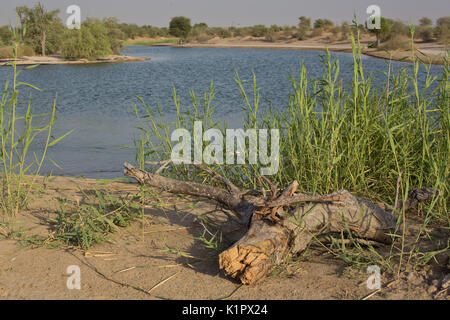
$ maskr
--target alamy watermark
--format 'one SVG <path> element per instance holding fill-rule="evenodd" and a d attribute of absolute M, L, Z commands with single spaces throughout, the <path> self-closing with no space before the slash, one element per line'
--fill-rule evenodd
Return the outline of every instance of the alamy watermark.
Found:
<path fill-rule="evenodd" d="M 267 166 L 260 169 L 261 175 L 273 175 L 278 172 L 280 159 L 279 150 L 279 129 L 270 129 L 270 156 L 268 152 L 269 142 L 268 129 L 248 129 L 245 131 L 242 129 L 227 129 L 225 139 L 225 162 L 230 165 L 237 164 L 246 164 L 246 154 L 250 164 L 258 164 L 258 157 L 260 166 Z M 224 137 L 221 131 L 213 128 L 203 132 L 203 126 L 201 121 L 195 121 L 193 131 L 193 140 L 190 132 L 185 129 L 177 129 L 172 132 L 171 137 L 171 142 L 177 142 L 172 149 L 171 159 L 174 164 L 179 164 L 183 163 L 188 164 L 224 164 Z M 203 142 L 210 142 L 208 143 L 203 150 Z M 192 160 L 192 141 L 194 147 Z M 247 151 L 246 138 L 248 138 L 248 149 Z"/>
<path fill-rule="evenodd" d="M 370 15 L 369 16 L 366 21 L 366 23 L 367 29 L 372 30 L 380 30 L 381 28 L 381 10 L 379 6 L 377 5 L 371 5 L 367 8 L 366 13 Z"/>
<path fill-rule="evenodd" d="M 81 288 L 81 271 L 79 266 L 75 265 L 67 266 L 66 273 L 70 275 L 67 280 L 66 285 L 69 290 L 80 290 Z"/>
<path fill-rule="evenodd" d="M 81 27 L 81 8 L 77 5 L 71 5 L 67 8 L 66 13 L 71 15 L 67 18 L 66 23 L 67 28 L 72 29 L 78 29 L 78 31 Z"/>
<path fill-rule="evenodd" d="M 376 265 L 370 265 L 372 266 L 368 266 L 367 271 L 368 274 L 371 274 L 367 280 L 367 288 L 371 290 L 377 290 L 381 289 L 381 273 L 380 268 Z"/>

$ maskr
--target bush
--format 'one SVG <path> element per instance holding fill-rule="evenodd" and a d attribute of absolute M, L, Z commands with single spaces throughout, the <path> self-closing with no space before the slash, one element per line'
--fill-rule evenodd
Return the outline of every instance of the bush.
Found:
<path fill-rule="evenodd" d="M 3 26 L 1 27 L 0 28 L 0 44 L 9 45 L 12 39 L 11 32 L 10 33 L 10 28 L 7 26 Z"/>
<path fill-rule="evenodd" d="M 311 34 L 311 37 L 318 37 L 322 35 L 323 31 L 323 29 L 321 28 L 317 28 L 313 29 L 313 30 Z"/>
<path fill-rule="evenodd" d="M 210 40 L 213 36 L 206 33 L 206 32 L 203 32 L 199 33 L 195 34 L 197 35 L 192 35 L 188 37 L 188 42 L 196 41 L 196 42 L 200 43 L 204 43 Z"/>
<path fill-rule="evenodd" d="M 434 31 L 432 27 L 419 27 L 417 33 L 420 38 L 425 42 L 430 42 L 434 40 Z"/>
<path fill-rule="evenodd" d="M 341 40 L 345 40 L 348 39 L 351 31 L 351 28 L 347 22 L 343 22 L 341 26 Z"/>
<path fill-rule="evenodd" d="M 390 33 L 389 37 L 397 35 L 409 37 L 411 35 L 409 26 L 406 25 L 400 21 L 396 20 L 398 21 L 393 21 L 390 28 Z"/>
<path fill-rule="evenodd" d="M 308 39 L 308 37 L 307 30 L 304 28 L 299 28 L 297 32 L 295 34 L 295 38 L 299 40 L 304 40 Z"/>
<path fill-rule="evenodd" d="M 251 28 L 251 36 L 256 37 L 264 37 L 268 30 L 266 26 L 262 25 L 256 25 Z"/>
<path fill-rule="evenodd" d="M 278 33 L 273 30 L 274 29 L 270 29 L 266 32 L 265 39 L 266 41 L 273 42 L 277 41 L 279 38 Z"/>
<path fill-rule="evenodd" d="M 314 23 L 314 29 L 327 29 L 333 27 L 334 25 L 332 21 L 327 19 L 316 19 Z"/>
<path fill-rule="evenodd" d="M 390 37 L 381 47 L 386 50 L 396 50 L 401 49 L 405 50 L 410 49 L 411 45 L 411 41 L 409 37 L 402 35 L 391 35 Z"/>
<path fill-rule="evenodd" d="M 441 25 L 436 28 L 436 37 L 439 43 L 448 44 L 450 41 L 450 27 L 446 25 Z"/>
<path fill-rule="evenodd" d="M 32 47 L 23 44 L 19 46 L 18 55 L 18 57 L 29 56 L 34 56 L 35 52 Z M 13 47 L 11 46 L 3 46 L 5 47 L 0 47 L 0 58 L 5 59 L 11 59 L 14 57 L 13 54 Z"/>
<path fill-rule="evenodd" d="M 82 26 L 80 30 L 67 30 L 66 34 L 66 38 L 63 44 L 62 52 L 63 58 L 73 60 L 86 58 L 92 60 L 109 55 L 112 53 L 110 42 L 107 35 L 107 30 L 103 24 L 96 20 L 87 20 Z"/>

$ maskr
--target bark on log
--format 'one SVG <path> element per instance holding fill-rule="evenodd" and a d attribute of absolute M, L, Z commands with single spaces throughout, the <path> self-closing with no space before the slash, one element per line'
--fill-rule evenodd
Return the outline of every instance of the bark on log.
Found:
<path fill-rule="evenodd" d="M 394 232 L 397 218 L 390 212 L 383 209 L 366 199 L 357 197 L 344 190 L 335 192 L 326 196 L 314 196 L 303 193 L 295 193 L 299 184 L 295 181 L 280 193 L 271 185 L 272 193 L 271 197 L 261 197 L 261 192 L 254 190 L 241 190 L 229 181 L 205 167 L 197 166 L 225 185 L 226 189 L 190 182 L 174 180 L 159 175 L 160 169 L 154 174 L 135 168 L 125 162 L 125 175 L 134 178 L 139 182 L 165 191 L 202 197 L 214 200 L 231 210 L 243 225 L 248 226 L 248 230 L 244 236 L 229 248 L 219 255 L 219 265 L 226 275 L 236 278 L 244 284 L 252 284 L 264 279 L 273 267 L 279 264 L 289 255 L 303 251 L 314 237 L 319 235 L 350 230 L 362 239 L 388 244 L 392 238 L 389 234 Z M 438 194 L 433 189 L 416 189 L 411 191 L 406 202 L 399 205 L 407 209 L 419 202 L 431 199 Z"/>

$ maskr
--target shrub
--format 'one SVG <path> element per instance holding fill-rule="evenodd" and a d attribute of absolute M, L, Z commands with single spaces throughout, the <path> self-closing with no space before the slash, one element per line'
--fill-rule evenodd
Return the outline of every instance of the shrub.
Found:
<path fill-rule="evenodd" d="M 311 37 L 318 37 L 322 35 L 323 31 L 323 29 L 321 28 L 317 28 L 313 29 L 313 30 L 311 34 Z"/>
<path fill-rule="evenodd" d="M 251 35 L 254 37 L 264 37 L 268 30 L 266 26 L 262 25 L 256 25 L 252 27 L 251 28 Z"/>
<path fill-rule="evenodd" d="M 92 60 L 112 54 L 111 45 L 107 36 L 107 31 L 103 24 L 100 24 L 95 21 L 89 21 L 82 24 L 81 30 L 67 30 L 66 34 L 66 38 L 63 44 L 62 52 L 63 58 L 73 60 L 85 58 Z"/>
<path fill-rule="evenodd" d="M 396 50 L 400 49 L 405 50 L 410 49 L 411 45 L 411 41 L 410 38 L 403 35 L 391 35 L 391 36 L 386 42 L 385 41 L 381 47 L 386 50 Z"/>
<path fill-rule="evenodd" d="M 441 43 L 448 44 L 450 41 L 450 27 L 446 25 L 441 25 L 436 28 L 436 36 L 437 40 Z"/>
<path fill-rule="evenodd" d="M 278 34 L 275 30 L 271 29 L 270 29 L 266 32 L 265 39 L 266 41 L 273 42 L 277 41 L 279 38 Z"/>
<path fill-rule="evenodd" d="M 334 25 L 332 21 L 327 19 L 316 19 L 314 23 L 314 29 L 327 29 L 333 27 Z"/>
<path fill-rule="evenodd" d="M 22 44 L 18 47 L 18 57 L 29 56 L 34 56 L 35 52 L 32 47 Z M 14 50 L 12 46 L 3 46 L 5 47 L 0 47 L 0 58 L 6 59 L 10 59 L 14 57 Z"/>
<path fill-rule="evenodd" d="M 417 33 L 420 38 L 425 42 L 429 42 L 434 40 L 434 31 L 432 27 L 419 27 Z"/>
<path fill-rule="evenodd" d="M 306 30 L 304 29 L 306 28 L 299 28 L 297 32 L 295 34 L 295 38 L 299 40 L 304 40 L 308 39 L 308 34 Z"/>

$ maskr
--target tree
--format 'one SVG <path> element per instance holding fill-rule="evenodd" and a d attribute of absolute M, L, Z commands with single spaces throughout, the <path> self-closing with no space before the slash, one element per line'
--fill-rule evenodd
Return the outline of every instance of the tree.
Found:
<path fill-rule="evenodd" d="M 317 29 L 322 28 L 326 28 L 333 27 L 334 25 L 332 21 L 327 19 L 316 19 L 314 23 L 314 28 Z"/>
<path fill-rule="evenodd" d="M 111 49 L 114 54 L 121 54 L 121 50 L 123 47 L 123 42 L 126 38 L 125 34 L 120 28 L 118 19 L 115 17 L 109 17 L 111 18 L 107 18 L 103 19 L 103 23 L 107 30 L 107 35 L 110 43 Z"/>
<path fill-rule="evenodd" d="M 12 38 L 11 32 L 9 27 L 7 26 L 4 26 L 0 27 L 0 45 L 3 44 L 7 45 L 11 42 Z"/>
<path fill-rule="evenodd" d="M 431 27 L 432 25 L 432 20 L 427 17 L 422 17 L 419 21 L 419 25 L 422 27 Z"/>
<path fill-rule="evenodd" d="M 436 24 L 438 25 L 436 26 L 440 26 L 447 25 L 449 28 L 450 26 L 450 16 L 445 16 L 447 17 L 442 17 L 438 19 L 437 20 Z"/>
<path fill-rule="evenodd" d="M 371 29 L 370 32 L 374 33 L 376 36 L 376 47 L 379 47 L 380 43 L 389 37 L 391 33 L 391 22 L 390 20 L 383 17 L 380 17 L 380 28 L 378 29 Z"/>
<path fill-rule="evenodd" d="M 446 16 L 448 17 L 442 17 L 438 19 L 436 25 L 437 23 L 436 31 L 435 31 L 438 41 L 443 42 L 441 43 L 447 44 L 450 40 L 450 16 Z"/>
<path fill-rule="evenodd" d="M 169 26 L 169 34 L 173 36 L 183 38 L 181 39 L 186 39 L 190 32 L 192 28 L 191 25 L 191 20 L 188 18 L 182 16 L 178 16 L 171 19 Z"/>
<path fill-rule="evenodd" d="M 296 35 L 297 39 L 301 40 L 305 40 L 307 37 L 307 33 L 311 28 L 311 19 L 304 16 L 300 16 L 302 17 L 299 17 L 298 31 Z"/>
<path fill-rule="evenodd" d="M 256 37 L 264 37 L 268 30 L 266 26 L 264 25 L 253 25 L 255 26 L 251 27 L 251 36 Z"/>
<path fill-rule="evenodd" d="M 34 8 L 29 8 L 25 6 L 16 7 L 16 11 L 18 15 L 22 28 L 26 28 L 27 32 L 27 37 L 31 43 L 38 41 L 40 45 L 40 48 L 35 48 L 35 49 L 40 49 L 41 54 L 44 56 L 46 55 L 46 48 L 47 40 L 49 36 L 49 32 L 53 30 L 52 26 L 61 23 L 57 15 L 59 12 L 59 10 L 47 11 L 40 2 L 33 7 Z M 58 39 L 57 35 L 53 34 L 52 37 Z"/>
<path fill-rule="evenodd" d="M 84 58 L 90 59 L 92 60 L 101 57 L 109 55 L 112 53 L 111 46 L 108 36 L 108 30 L 101 20 L 88 18 L 82 25 L 80 30 L 67 30 L 66 35 L 62 49 L 62 54 L 65 59 L 72 59 L 72 60 Z"/>

